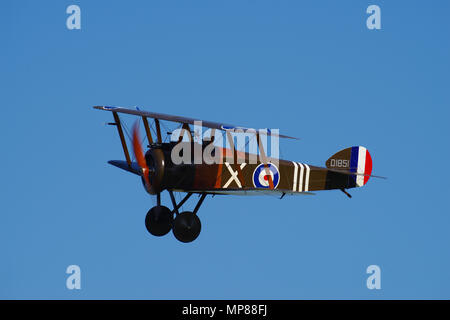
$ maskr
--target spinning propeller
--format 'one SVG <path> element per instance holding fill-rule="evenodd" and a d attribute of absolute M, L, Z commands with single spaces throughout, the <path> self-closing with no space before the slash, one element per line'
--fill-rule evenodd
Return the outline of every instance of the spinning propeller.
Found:
<path fill-rule="evenodd" d="M 139 129 L 138 122 L 136 121 L 133 127 L 133 135 L 132 140 L 134 153 L 136 160 L 138 164 L 141 169 L 141 176 L 143 177 L 146 190 L 149 191 L 151 187 L 149 176 L 150 170 L 147 164 L 143 151 L 140 141 L 141 141 L 139 135 Z"/>

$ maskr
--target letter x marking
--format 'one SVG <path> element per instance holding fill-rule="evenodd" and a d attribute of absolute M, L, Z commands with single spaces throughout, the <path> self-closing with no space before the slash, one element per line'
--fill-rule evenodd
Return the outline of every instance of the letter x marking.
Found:
<path fill-rule="evenodd" d="M 238 171 L 235 171 L 233 170 L 228 162 L 225 162 L 226 168 L 227 166 L 229 173 L 230 171 L 231 176 L 228 181 L 224 184 L 223 188 L 228 188 L 229 185 L 234 181 L 235 181 L 239 188 L 242 188 L 241 182 L 239 181 L 238 176 Z M 241 171 L 246 165 L 246 163 L 242 163 L 240 166 Z"/>

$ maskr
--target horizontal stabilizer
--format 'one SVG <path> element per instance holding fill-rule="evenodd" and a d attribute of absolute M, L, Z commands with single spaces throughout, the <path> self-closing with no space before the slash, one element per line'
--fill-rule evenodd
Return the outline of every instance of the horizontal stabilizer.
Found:
<path fill-rule="evenodd" d="M 374 178 L 387 179 L 387 177 L 375 175 L 361 173 L 353 172 L 349 170 L 341 169 L 332 169 L 328 168 L 328 172 L 329 171 L 346 174 L 350 175 L 361 176 L 372 177 Z"/>

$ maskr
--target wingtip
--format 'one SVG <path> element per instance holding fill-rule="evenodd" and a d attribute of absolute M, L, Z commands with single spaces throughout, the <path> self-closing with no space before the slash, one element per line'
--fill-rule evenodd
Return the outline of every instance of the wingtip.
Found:
<path fill-rule="evenodd" d="M 104 110 L 108 111 L 112 111 L 116 109 L 120 109 L 122 107 L 110 106 L 93 106 L 94 109 Z"/>

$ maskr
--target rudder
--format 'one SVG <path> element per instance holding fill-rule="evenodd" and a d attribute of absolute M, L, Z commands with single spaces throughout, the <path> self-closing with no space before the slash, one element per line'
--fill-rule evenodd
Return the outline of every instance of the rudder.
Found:
<path fill-rule="evenodd" d="M 366 184 L 369 180 L 372 169 L 372 159 L 370 154 L 366 148 L 362 146 L 354 146 L 349 148 L 344 149 L 338 152 L 329 158 L 326 162 L 326 167 L 331 169 L 346 170 L 357 173 L 359 175 L 351 175 L 349 178 L 349 184 L 348 188 L 356 187 L 360 187 Z"/>

